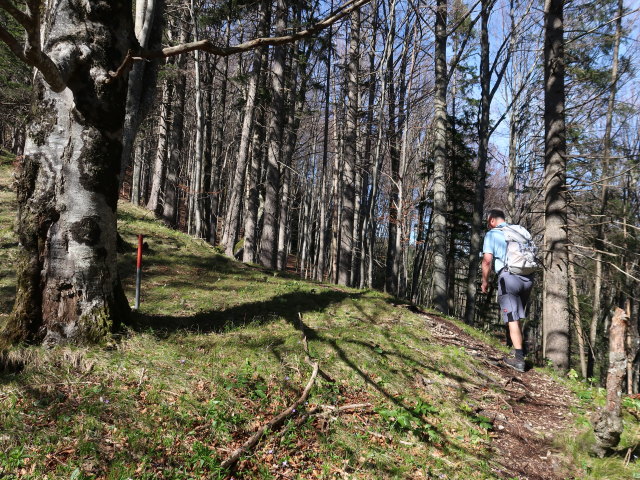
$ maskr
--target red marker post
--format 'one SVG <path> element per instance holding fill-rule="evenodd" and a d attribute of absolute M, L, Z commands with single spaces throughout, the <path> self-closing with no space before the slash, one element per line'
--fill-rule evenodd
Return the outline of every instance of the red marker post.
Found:
<path fill-rule="evenodd" d="M 136 280 L 135 306 L 134 309 L 137 310 L 139 309 L 140 301 L 141 271 L 142 261 L 143 235 L 139 234 L 138 237 L 137 263 Z"/>

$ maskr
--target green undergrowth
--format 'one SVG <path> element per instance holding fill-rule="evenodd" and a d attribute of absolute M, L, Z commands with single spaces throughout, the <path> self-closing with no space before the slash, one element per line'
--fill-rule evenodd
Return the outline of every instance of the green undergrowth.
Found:
<path fill-rule="evenodd" d="M 493 424 L 479 413 L 465 386 L 484 387 L 476 372 L 485 367 L 459 347 L 437 345 L 423 319 L 383 293 L 304 281 L 295 276 L 241 264 L 216 253 L 208 244 L 166 228 L 143 209 L 121 204 L 118 227 L 123 241 L 119 261 L 127 297 L 133 300 L 137 235 L 145 235 L 141 303 L 129 326 L 109 342 L 95 347 L 19 348 L 4 354 L 4 364 L 23 366 L 20 371 L 0 373 L 0 479 L 213 479 L 220 478 L 295 479 L 332 478 L 377 479 L 409 478 L 498 479 L 498 457 L 492 450 Z M 310 379 L 312 369 L 306 358 L 304 344 L 321 369 L 308 398 L 277 432 L 269 432 L 252 451 L 242 456 L 233 474 L 221 469 L 220 463 L 259 428 L 294 402 Z M 6 232 L 7 246 L 0 253 L 0 263 L 9 299 L 2 306 L 2 314 L 8 314 L 11 302 L 13 235 Z M 576 466 L 595 478 L 615 478 L 596 473 L 605 460 L 587 459 L 590 463 Z M 3 242 L 11 204 L 0 191 Z M 347 405 L 357 406 L 342 413 L 329 410 Z M 615 466 L 633 473 L 622 461 L 617 458 Z M 328 415 L 306 415 L 321 410 Z"/>
<path fill-rule="evenodd" d="M 557 447 L 561 448 L 580 470 L 582 479 L 592 479 L 621 480 L 640 479 L 640 396 L 622 396 L 622 411 L 624 428 L 619 443 L 612 454 L 605 458 L 601 459 L 591 455 L 591 449 L 595 443 L 595 437 L 593 431 L 593 423 L 598 411 L 605 406 L 607 393 L 605 389 L 590 382 L 578 381 L 576 370 L 571 370 L 566 378 L 558 378 L 552 371 L 548 372 L 573 392 L 576 398 L 576 404 L 570 408 L 575 416 L 575 428 L 559 436 L 554 442 Z"/>

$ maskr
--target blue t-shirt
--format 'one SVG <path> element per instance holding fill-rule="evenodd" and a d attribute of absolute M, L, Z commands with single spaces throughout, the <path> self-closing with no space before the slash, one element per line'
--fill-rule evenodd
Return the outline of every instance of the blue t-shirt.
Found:
<path fill-rule="evenodd" d="M 492 254 L 494 259 L 494 269 L 497 274 L 505 265 L 507 245 L 503 231 L 497 229 L 507 225 L 507 223 L 503 222 L 495 228 L 491 230 L 485 235 L 482 252 Z"/>

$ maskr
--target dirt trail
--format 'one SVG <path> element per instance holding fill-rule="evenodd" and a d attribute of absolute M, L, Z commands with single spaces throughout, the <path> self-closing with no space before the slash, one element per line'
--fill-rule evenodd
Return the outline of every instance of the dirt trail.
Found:
<path fill-rule="evenodd" d="M 503 353 L 491 346 L 481 342 L 467 334 L 453 323 L 434 315 L 421 313 L 430 326 L 437 341 L 444 345 L 455 345 L 463 348 L 487 367 L 483 370 L 477 369 L 478 378 L 484 380 L 485 386 L 471 389 L 468 394 L 479 406 L 477 413 L 491 419 L 494 425 L 493 447 L 495 454 L 494 459 L 502 466 L 496 470 L 496 475 L 502 478 L 517 477 L 522 480 L 547 480 L 567 478 L 567 467 L 562 461 L 562 457 L 554 453 L 550 440 L 557 434 L 572 425 L 570 406 L 576 401 L 568 390 L 547 376 L 532 370 L 520 373 L 502 364 Z"/>

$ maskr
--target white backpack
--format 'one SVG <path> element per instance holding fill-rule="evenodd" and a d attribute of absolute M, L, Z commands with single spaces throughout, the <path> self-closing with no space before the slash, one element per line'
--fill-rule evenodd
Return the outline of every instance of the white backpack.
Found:
<path fill-rule="evenodd" d="M 524 227 L 517 225 L 507 225 L 496 229 L 503 232 L 507 243 L 506 262 L 505 266 L 510 273 L 520 275 L 529 275 L 535 272 L 541 268 L 541 264 L 537 258 L 538 249 L 529 232 Z"/>

